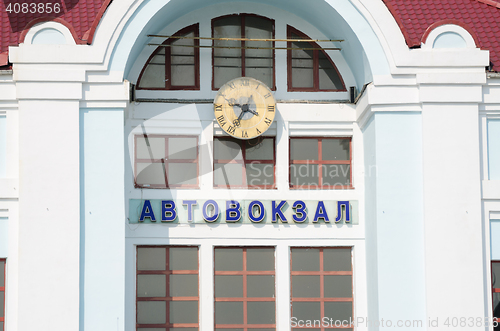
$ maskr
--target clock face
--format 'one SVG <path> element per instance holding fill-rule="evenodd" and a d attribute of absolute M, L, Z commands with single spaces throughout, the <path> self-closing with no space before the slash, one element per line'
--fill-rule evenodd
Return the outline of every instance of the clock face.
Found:
<path fill-rule="evenodd" d="M 252 139 L 264 133 L 271 125 L 274 119 L 276 108 L 275 100 L 269 88 L 263 83 L 255 79 L 247 77 L 240 77 L 230 81 L 220 88 L 214 100 L 214 111 L 215 117 L 218 123 L 223 130 L 230 135 L 239 139 Z"/>

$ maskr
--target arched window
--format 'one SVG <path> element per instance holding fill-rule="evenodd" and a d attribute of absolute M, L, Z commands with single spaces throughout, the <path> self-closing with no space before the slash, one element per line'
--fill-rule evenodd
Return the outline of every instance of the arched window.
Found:
<path fill-rule="evenodd" d="M 170 38 L 166 40 L 163 44 L 169 46 L 159 46 L 153 53 L 148 60 L 139 77 L 137 85 L 137 89 L 161 90 L 198 90 L 200 85 L 199 82 L 199 47 L 199 40 L 194 38 L 199 36 L 199 24 L 194 24 L 183 29 L 177 32 L 174 36 L 183 37 L 187 37 L 186 39 Z"/>
<path fill-rule="evenodd" d="M 214 90 L 218 89 L 225 83 L 232 79 L 239 77 L 251 77 L 260 80 L 272 89 L 275 89 L 274 56 L 274 41 L 262 41 L 222 40 L 218 39 L 213 41 L 213 79 L 212 86 Z M 265 17 L 249 14 L 240 14 L 220 17 L 212 20 L 212 34 L 213 38 L 274 39 L 274 21 Z"/>
<path fill-rule="evenodd" d="M 319 45 L 314 42 L 288 42 L 288 48 L 287 52 L 288 56 L 288 91 L 346 91 L 344 83 L 334 63 L 326 53 Z M 288 39 L 310 39 L 307 35 L 290 26 L 287 26 L 287 33 Z M 310 48 L 319 48 L 311 51 Z"/>

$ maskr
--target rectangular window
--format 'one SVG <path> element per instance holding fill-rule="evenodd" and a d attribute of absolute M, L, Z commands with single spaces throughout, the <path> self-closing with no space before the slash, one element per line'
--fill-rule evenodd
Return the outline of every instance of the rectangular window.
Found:
<path fill-rule="evenodd" d="M 195 136 L 177 136 L 155 135 L 137 135 L 135 138 L 135 186 L 142 188 L 198 188 L 198 168 L 199 156 L 198 149 L 198 138 Z"/>
<path fill-rule="evenodd" d="M 345 320 L 349 321 L 353 314 L 353 298 L 351 248 L 310 248 L 296 247 L 291 249 L 291 315 L 293 319 L 319 321 L 325 318 L 341 321 Z M 314 330 L 323 330 L 336 327 L 334 325 L 325 326 L 318 324 Z M 301 328 L 294 328 L 295 331 Z M 343 330 L 353 330 L 348 328 Z"/>
<path fill-rule="evenodd" d="M 0 259 L 0 331 L 4 331 L 5 317 L 5 270 L 6 260 L 4 259 Z"/>
<path fill-rule="evenodd" d="M 493 317 L 498 320 L 499 323 L 500 321 L 500 261 L 493 261 L 491 262 L 492 284 L 492 290 L 493 312 Z"/>
<path fill-rule="evenodd" d="M 214 138 L 214 187 L 225 188 L 252 188 L 271 189 L 275 188 L 275 139 L 261 137 L 249 140 L 241 140 L 223 137 L 225 138 Z"/>
<path fill-rule="evenodd" d="M 351 162 L 352 158 L 351 147 L 351 138 L 318 138 L 305 137 L 301 138 L 290 138 L 290 188 L 297 189 L 339 189 L 352 188 L 352 184 Z"/>
<path fill-rule="evenodd" d="M 276 327 L 275 288 L 275 260 L 274 247 L 219 247 L 214 250 L 215 282 L 215 330 L 224 330 L 231 329 L 244 331 L 259 330 L 274 331 Z"/>
<path fill-rule="evenodd" d="M 199 299 L 198 278 L 199 272 L 198 247 L 178 246 L 138 246 L 137 250 L 136 319 L 137 331 L 197 331 L 199 326 Z"/>

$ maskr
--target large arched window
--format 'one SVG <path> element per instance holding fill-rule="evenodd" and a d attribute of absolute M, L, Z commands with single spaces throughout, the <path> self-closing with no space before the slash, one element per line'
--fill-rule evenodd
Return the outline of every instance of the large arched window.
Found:
<path fill-rule="evenodd" d="M 288 91 L 346 91 L 344 83 L 334 63 L 326 53 L 319 45 L 314 42 L 288 42 L 288 59 L 287 63 L 288 69 Z M 288 39 L 310 39 L 307 35 L 290 26 L 287 26 L 287 33 Z"/>
<path fill-rule="evenodd" d="M 139 77 L 137 85 L 137 89 L 161 90 L 195 90 L 199 89 L 199 46 L 199 40 L 194 38 L 199 37 L 199 25 L 195 24 L 182 29 L 173 36 L 185 38 L 169 38 L 160 46 L 155 50 L 148 60 Z"/>
<path fill-rule="evenodd" d="M 272 89 L 275 89 L 274 56 L 274 43 L 272 40 L 274 37 L 274 21 L 265 17 L 249 14 L 239 14 L 220 17 L 212 20 L 212 35 L 214 39 L 213 44 L 213 79 L 212 86 L 214 90 L 218 89 L 225 83 L 232 79 L 243 76 L 250 77 L 260 80 Z M 254 39 L 266 39 L 270 41 L 254 40 L 220 40 L 223 38 Z"/>

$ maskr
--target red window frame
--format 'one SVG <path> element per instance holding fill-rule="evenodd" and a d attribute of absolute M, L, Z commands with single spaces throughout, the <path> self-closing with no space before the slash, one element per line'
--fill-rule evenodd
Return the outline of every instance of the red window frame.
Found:
<path fill-rule="evenodd" d="M 290 280 L 291 316 L 294 316 L 293 311 L 293 302 L 319 302 L 321 311 L 320 315 L 322 320 L 325 315 L 324 306 L 325 302 L 352 302 L 352 310 L 354 313 L 354 304 L 353 295 L 349 298 L 324 298 L 324 276 L 337 275 L 350 275 L 354 281 L 353 277 L 352 258 L 351 259 L 351 271 L 324 271 L 324 255 L 323 253 L 325 249 L 345 249 L 350 248 L 352 253 L 352 247 L 290 247 Z M 294 297 L 293 295 L 292 276 L 296 275 L 305 276 L 320 276 L 320 298 Z M 295 249 L 319 249 L 320 259 L 319 271 L 293 271 L 293 266 L 292 251 Z M 319 328 L 315 326 L 314 329 L 323 331 L 326 329 L 347 329 L 352 330 L 352 326 L 342 327 L 324 327 L 323 325 Z M 300 330 L 300 328 L 293 328 L 293 330 Z"/>
<path fill-rule="evenodd" d="M 214 140 L 223 140 L 232 141 L 236 143 L 240 146 L 242 153 L 242 160 L 230 160 L 216 159 L 214 153 L 214 171 L 215 169 L 215 164 L 242 164 L 242 181 L 243 185 L 231 185 L 231 183 L 228 185 L 215 185 L 215 171 L 214 174 L 214 188 L 233 188 L 256 189 L 276 189 L 276 146 L 275 137 L 262 137 L 262 139 L 273 139 L 273 160 L 251 160 L 249 164 L 253 163 L 262 164 L 273 164 L 273 183 L 270 185 L 247 185 L 246 167 L 244 166 L 247 164 L 246 157 L 246 144 L 247 140 L 242 140 L 236 139 L 229 137 L 218 137 L 214 136 Z"/>
<path fill-rule="evenodd" d="M 4 266 L 0 272 L 3 273 L 4 284 L 3 285 L 5 286 L 0 286 L 0 292 L 3 292 L 4 294 L 4 300 L 3 304 L 4 310 L 2 313 L 2 316 L 4 317 L 0 317 L 0 322 L 4 323 L 2 328 L 0 328 L 0 331 L 3 331 L 5 327 L 5 302 L 6 300 L 5 295 L 5 291 L 6 285 L 5 287 L 6 277 L 6 259 L 4 258 L 0 258 L 0 262 L 4 262 Z"/>
<path fill-rule="evenodd" d="M 212 39 L 214 36 L 214 22 L 218 20 L 233 16 L 237 16 L 241 17 L 241 38 L 245 38 L 245 18 L 250 16 L 257 17 L 263 19 L 269 20 L 272 24 L 272 39 L 276 38 L 275 37 L 275 20 L 262 16 L 254 14 L 240 13 L 242 14 L 236 14 L 226 15 L 215 18 L 212 19 L 211 27 L 212 29 Z M 245 72 L 245 41 L 242 40 L 240 43 L 241 51 L 241 77 L 246 77 Z M 272 53 L 272 76 L 273 74 L 272 82 L 272 86 L 268 87 L 272 90 L 276 90 L 276 79 L 275 68 L 276 66 L 275 51 L 273 48 Z M 212 90 L 216 91 L 220 88 L 215 87 L 215 50 L 216 49 L 212 48 Z M 272 47 L 275 48 L 275 41 L 272 42 Z"/>
<path fill-rule="evenodd" d="M 159 189 L 174 188 L 178 188 L 195 189 L 199 188 L 199 145 L 198 147 L 199 140 L 197 136 L 177 135 L 143 134 L 145 135 L 135 135 L 134 140 L 134 186 L 137 188 L 155 188 Z M 169 156 L 168 143 L 168 138 L 194 138 L 197 140 L 196 145 L 196 159 L 171 159 L 167 157 L 167 159 L 163 158 L 159 159 L 137 159 L 137 140 L 139 137 L 144 138 L 165 138 L 165 155 Z M 168 163 L 194 163 L 197 165 L 196 184 L 168 184 Z M 161 184 L 137 184 L 137 163 L 160 163 L 164 164 L 165 185 Z"/>
<path fill-rule="evenodd" d="M 166 266 L 165 270 L 138 270 L 138 266 L 136 261 L 136 330 L 140 328 L 165 328 L 167 331 L 171 328 L 199 328 L 199 316 L 198 319 L 198 323 L 169 323 L 170 317 L 170 307 L 169 302 L 174 301 L 198 301 L 198 310 L 200 309 L 199 290 L 199 247 L 195 246 L 155 245 L 141 245 L 136 247 L 136 253 L 139 248 L 166 248 Z M 138 311 L 137 306 L 139 301 L 166 301 L 166 324 L 137 324 L 137 313 Z M 169 270 L 169 248 L 197 248 L 198 252 L 198 270 Z M 198 297 L 170 297 L 169 276 L 171 275 L 198 275 Z M 137 293 L 138 281 L 138 275 L 166 275 L 166 297 L 138 297 Z"/>
<path fill-rule="evenodd" d="M 315 92 L 319 91 L 332 92 L 347 92 L 343 78 L 339 72 L 337 67 L 328 54 L 323 50 L 313 50 L 313 88 L 293 87 L 292 82 L 292 42 L 288 42 L 287 59 L 287 73 L 288 91 L 291 92 L 297 91 L 304 92 Z M 320 89 L 319 84 L 319 51 L 321 51 L 331 64 L 336 71 L 342 84 L 342 89 Z M 297 35 L 303 39 L 312 39 L 302 32 L 296 29 L 289 25 L 287 25 L 287 38 L 292 40 L 292 33 Z M 313 42 L 308 42 L 312 48 L 322 48 L 317 43 Z"/>
<path fill-rule="evenodd" d="M 159 46 L 150 56 L 142 69 L 136 84 L 136 90 L 200 90 L 200 67 L 199 44 L 199 39 L 194 39 L 194 61 L 195 71 L 194 76 L 195 82 L 195 86 L 179 86 L 171 85 L 171 47 Z M 162 49 L 165 49 L 165 88 L 140 87 L 140 82 L 145 71 L 150 62 Z M 172 36 L 181 36 L 194 31 L 195 38 L 199 37 L 199 24 L 197 23 L 179 30 Z M 173 42 L 180 39 L 176 38 L 169 38 L 161 44 L 165 45 L 169 45 Z"/>
<path fill-rule="evenodd" d="M 500 296 L 500 279 L 498 279 L 496 280 L 497 284 L 496 285 L 498 287 L 494 287 L 495 285 L 494 283 L 493 285 L 493 264 L 500 264 L 500 260 L 492 260 L 491 263 L 490 268 L 491 272 L 492 296 L 492 312 L 493 320 L 498 322 L 499 323 L 500 323 L 500 319 L 499 317 L 495 317 L 494 314 L 495 307 L 493 301 L 493 297 L 494 293 L 499 293 Z"/>
<path fill-rule="evenodd" d="M 294 136 L 289 138 L 289 183 L 290 189 L 315 189 L 313 188 L 322 189 L 353 189 L 352 180 L 352 137 L 298 137 Z M 292 160 L 291 147 L 291 139 L 313 139 L 318 141 L 318 160 Z M 306 165 L 314 164 L 318 164 L 318 185 L 305 185 L 297 186 L 292 184 L 292 180 L 291 167 L 292 164 L 308 164 Z M 322 160 L 322 141 L 331 139 L 338 139 L 349 140 L 349 160 Z M 347 164 L 350 168 L 350 172 L 349 185 L 323 185 L 323 178 L 322 173 L 323 169 L 322 165 L 336 165 L 334 164 L 343 165 Z"/>
<path fill-rule="evenodd" d="M 234 246 L 226 247 L 214 246 L 214 280 L 217 275 L 243 275 L 243 297 L 215 297 L 215 281 L 214 284 L 214 302 L 243 302 L 243 324 L 215 324 L 215 303 L 214 306 L 214 329 L 235 328 L 242 329 L 242 331 L 248 331 L 257 330 L 261 328 L 276 328 L 276 324 L 247 324 L 247 306 L 248 302 L 263 302 L 263 301 L 275 303 L 275 320 L 276 318 L 276 268 L 272 271 L 247 271 L 247 250 L 252 249 L 273 248 L 276 252 L 275 247 L 267 246 L 260 246 L 244 247 Z M 243 249 L 243 271 L 215 271 L 215 249 Z M 272 298 L 268 297 L 247 297 L 247 275 L 271 275 L 275 276 L 275 294 Z"/>

